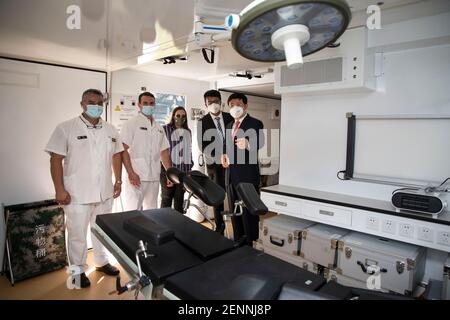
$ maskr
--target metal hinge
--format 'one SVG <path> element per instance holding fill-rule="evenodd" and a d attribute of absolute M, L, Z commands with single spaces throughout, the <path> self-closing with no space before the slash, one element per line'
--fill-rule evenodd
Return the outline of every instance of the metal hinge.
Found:
<path fill-rule="evenodd" d="M 299 230 L 295 230 L 294 233 L 294 240 L 299 240 L 300 238 L 301 231 Z"/>
<path fill-rule="evenodd" d="M 336 272 L 340 275 L 342 275 L 342 269 L 340 268 L 336 268 Z"/>
<path fill-rule="evenodd" d="M 339 241 L 335 239 L 332 239 L 331 242 L 331 249 L 332 249 L 336 250 L 338 247 L 338 243 Z"/>
<path fill-rule="evenodd" d="M 290 232 L 288 235 L 288 243 L 291 244 L 293 240 L 293 236 Z"/>
<path fill-rule="evenodd" d="M 304 230 L 302 232 L 302 239 L 305 240 L 306 240 L 307 236 L 307 232 L 308 231 Z"/>
<path fill-rule="evenodd" d="M 300 252 L 299 256 L 302 258 L 306 257 L 305 256 L 303 252 Z"/>
<path fill-rule="evenodd" d="M 338 241 L 338 249 L 339 251 L 343 251 L 344 247 L 344 242 L 342 241 Z"/>
<path fill-rule="evenodd" d="M 266 227 L 264 227 L 264 231 L 263 232 L 264 236 L 267 236 L 268 234 L 268 228 Z"/>
<path fill-rule="evenodd" d="M 415 269 L 416 265 L 416 261 L 415 261 L 411 259 L 407 259 L 407 270 L 409 271 Z"/>

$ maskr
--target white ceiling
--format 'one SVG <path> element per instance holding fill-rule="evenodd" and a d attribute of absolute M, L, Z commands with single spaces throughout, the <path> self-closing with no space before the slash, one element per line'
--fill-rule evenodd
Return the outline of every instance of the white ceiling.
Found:
<path fill-rule="evenodd" d="M 208 81 L 215 81 L 233 72 L 245 70 L 258 70 L 271 66 L 247 60 L 238 55 L 231 47 L 230 42 L 220 42 L 214 65 L 206 63 L 198 50 L 188 52 L 188 61 L 165 66 L 159 61 L 151 61 L 167 56 L 183 53 L 187 47 L 187 43 L 193 41 L 194 16 L 198 14 L 206 23 L 221 24 L 228 13 L 238 13 L 253 0 L 66 0 L 0 0 L 0 55 L 106 70 L 117 70 L 123 68 L 131 68 L 142 71 L 189 79 Z M 386 10 L 411 4 L 418 3 L 415 15 L 428 15 L 440 13 L 449 1 L 445 0 L 385 0 L 382 8 Z M 372 0 L 347 0 L 352 9 L 353 15 L 351 27 L 364 25 L 367 15 L 365 11 L 368 5 L 377 2 Z M 66 26 L 67 7 L 74 4 L 80 6 L 82 12 L 81 21 L 81 30 L 68 30 Z M 263 83 L 260 88 L 246 81 L 247 89 L 257 91 L 262 94 L 273 94 L 273 87 Z M 139 58 L 143 53 L 147 53 L 148 63 L 138 65 Z M 394 19 L 408 19 L 412 16 L 404 14 L 401 9 Z M 383 23 L 394 22 L 383 20 Z"/>

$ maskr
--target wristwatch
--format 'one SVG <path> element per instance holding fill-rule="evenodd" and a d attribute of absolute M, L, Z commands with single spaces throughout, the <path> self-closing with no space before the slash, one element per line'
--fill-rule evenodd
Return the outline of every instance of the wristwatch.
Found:
<path fill-rule="evenodd" d="M 114 183 L 117 184 L 121 185 L 122 183 L 122 181 L 120 180 L 118 180 Z"/>

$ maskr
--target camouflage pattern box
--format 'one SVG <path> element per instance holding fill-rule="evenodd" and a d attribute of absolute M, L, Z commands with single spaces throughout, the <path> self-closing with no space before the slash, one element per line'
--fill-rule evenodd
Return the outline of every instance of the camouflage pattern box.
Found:
<path fill-rule="evenodd" d="M 7 216 L 7 239 L 9 247 L 11 264 L 7 273 L 12 283 L 49 272 L 65 267 L 67 264 L 67 259 L 65 241 L 65 225 L 64 212 L 62 208 L 57 206 L 55 202 L 51 201 L 45 201 L 43 202 L 5 207 L 5 211 Z"/>

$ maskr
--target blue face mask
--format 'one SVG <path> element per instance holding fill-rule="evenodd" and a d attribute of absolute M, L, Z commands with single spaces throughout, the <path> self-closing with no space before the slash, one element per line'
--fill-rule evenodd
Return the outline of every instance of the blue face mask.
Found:
<path fill-rule="evenodd" d="M 103 113 L 103 106 L 93 105 L 87 105 L 86 113 L 89 117 L 93 119 L 97 119 L 100 118 Z"/>
<path fill-rule="evenodd" d="M 150 117 L 148 116 L 153 116 L 155 112 L 155 107 L 153 106 L 143 106 L 142 108 L 142 112 L 144 115 Z"/>

